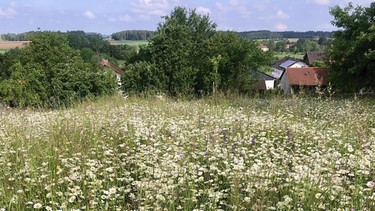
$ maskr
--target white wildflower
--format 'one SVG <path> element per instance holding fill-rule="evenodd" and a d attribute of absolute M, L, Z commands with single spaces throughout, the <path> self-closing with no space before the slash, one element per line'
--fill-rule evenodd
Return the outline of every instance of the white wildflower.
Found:
<path fill-rule="evenodd" d="M 42 208 L 42 204 L 40 203 L 35 203 L 33 206 L 34 209 L 41 209 Z"/>

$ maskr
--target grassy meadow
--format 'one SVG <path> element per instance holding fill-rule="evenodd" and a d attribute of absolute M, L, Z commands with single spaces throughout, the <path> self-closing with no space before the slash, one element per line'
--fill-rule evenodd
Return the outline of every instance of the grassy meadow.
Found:
<path fill-rule="evenodd" d="M 51 111 L 19 110 L 1 108 L 0 113 L 0 209 L 7 210 L 229 210 L 375 210 L 375 103 L 367 100 L 346 100 L 308 99 L 299 97 L 266 99 L 234 98 L 212 98 L 190 101 L 155 98 L 148 99 L 111 97 L 92 102 L 86 102 L 71 109 Z"/>
<path fill-rule="evenodd" d="M 117 40 L 113 40 L 109 41 L 111 45 L 124 45 L 135 46 L 144 45 L 148 44 L 148 41 L 144 40 L 123 40 L 115 41 Z"/>
<path fill-rule="evenodd" d="M 291 57 L 299 59 L 303 59 L 303 58 L 305 54 L 301 53 L 287 52 L 275 52 L 275 57 L 278 57 L 276 58 L 281 59 L 288 56 L 289 57 Z"/>

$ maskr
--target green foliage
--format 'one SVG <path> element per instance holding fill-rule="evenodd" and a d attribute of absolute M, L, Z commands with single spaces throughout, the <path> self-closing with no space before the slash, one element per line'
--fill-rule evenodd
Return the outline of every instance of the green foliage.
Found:
<path fill-rule="evenodd" d="M 31 36 L 34 36 L 32 35 L 39 32 L 36 31 L 31 31 L 27 32 L 18 34 L 13 33 L 1 34 L 1 36 L 0 40 L 13 41 L 29 41 Z"/>
<path fill-rule="evenodd" d="M 298 41 L 296 43 L 296 52 L 300 52 L 315 51 L 320 50 L 317 41 L 309 39 L 298 39 Z"/>
<path fill-rule="evenodd" d="M 219 89 L 223 92 L 228 92 L 245 93 L 251 91 L 250 72 L 254 70 L 258 70 L 261 66 L 269 63 L 272 56 L 270 52 L 266 53 L 259 49 L 256 42 L 244 39 L 234 32 L 217 32 L 207 43 L 207 53 L 213 55 L 221 55 L 218 70 L 220 77 L 220 82 Z M 206 77 L 210 74 L 205 73 Z M 213 78 L 208 80 L 213 81 Z"/>
<path fill-rule="evenodd" d="M 112 39 L 117 40 L 146 40 L 150 39 L 153 35 L 154 33 L 153 31 L 143 30 L 127 30 L 123 31 L 114 33 L 111 35 Z"/>
<path fill-rule="evenodd" d="M 9 78 L 11 74 L 10 68 L 13 64 L 14 62 L 19 60 L 21 55 L 21 50 L 18 48 L 14 48 L 16 49 L 11 49 L 5 53 L 0 55 L 0 78 L 4 79 L 5 78 Z"/>
<path fill-rule="evenodd" d="M 86 47 L 80 50 L 80 54 L 82 58 L 85 62 L 92 62 L 97 61 L 96 53 L 90 48 Z"/>
<path fill-rule="evenodd" d="M 86 33 L 82 31 L 70 31 L 66 33 L 66 35 L 68 40 L 69 46 L 75 49 L 83 51 L 81 55 L 85 61 L 92 61 L 95 52 L 97 62 L 99 61 L 98 54 L 104 54 L 118 60 L 127 60 L 132 55 L 136 52 L 136 48 L 130 46 L 124 45 L 111 45 L 107 40 L 103 40 L 102 35 L 95 33 Z M 91 51 L 87 50 L 91 48 Z"/>
<path fill-rule="evenodd" d="M 247 40 L 241 37 L 235 32 L 215 32 L 216 24 L 212 23 L 208 16 L 203 16 L 196 13 L 195 10 L 189 10 L 180 7 L 176 7 L 169 16 L 164 17 L 165 22 L 159 24 L 159 26 L 153 37 L 149 40 L 149 44 L 140 48 L 139 54 L 134 57 L 130 60 L 133 64 L 143 60 L 141 71 L 134 73 L 133 68 L 130 66 L 126 75 L 126 81 L 130 74 L 131 82 L 124 82 L 124 88 L 125 92 L 130 92 L 140 90 L 144 91 L 150 89 L 154 89 L 155 85 L 147 82 L 151 76 L 155 79 L 155 75 L 161 75 L 157 77 L 158 89 L 173 96 L 202 95 L 208 95 L 217 90 L 225 92 L 229 91 L 234 92 L 245 92 L 249 91 L 249 76 L 250 70 L 254 70 L 267 63 L 270 56 L 260 50 L 255 42 Z M 146 72 L 151 74 L 146 74 L 146 81 L 138 77 Z M 138 83 L 132 81 L 134 79 L 138 80 Z M 137 84 L 143 84 L 141 87 Z"/>
<path fill-rule="evenodd" d="M 375 47 L 375 29 L 374 25 L 375 3 L 371 3 L 370 7 L 366 8 L 361 6 L 354 7 L 351 3 L 346 8 L 341 8 L 338 6 L 332 8 L 330 12 L 334 17 L 333 24 L 342 29 L 335 33 L 330 47 L 327 52 L 329 61 L 326 62 L 329 63 L 331 69 L 330 76 L 333 85 L 343 92 L 352 92 L 358 90 L 363 87 L 370 87 L 374 85 L 375 75 L 375 55 L 374 51 Z"/>
<path fill-rule="evenodd" d="M 145 50 L 143 58 L 154 64 L 158 70 L 162 72 L 164 76 L 161 82 L 167 88 L 164 90 L 174 96 L 187 95 L 196 93 L 197 89 L 196 84 L 196 77 L 197 73 L 207 66 L 210 61 L 208 57 L 204 53 L 204 41 L 211 37 L 214 32 L 216 25 L 212 23 L 207 16 L 202 16 L 196 13 L 195 10 L 187 10 L 178 6 L 169 16 L 164 17 L 165 22 L 159 24 L 158 28 Z"/>
<path fill-rule="evenodd" d="M 80 52 L 69 47 L 66 36 L 55 32 L 40 32 L 31 37 L 31 43 L 24 48 L 19 50 L 19 56 L 15 56 L 14 53 L 4 55 L 11 59 L 6 62 L 1 62 L 2 83 L 0 83 L 0 94 L 7 105 L 18 107 L 48 107 L 53 108 L 70 106 L 75 102 L 79 101 L 87 97 L 113 94 L 116 86 L 114 77 L 109 73 L 104 72 L 100 70 L 98 65 L 85 62 L 80 55 Z"/>
<path fill-rule="evenodd" d="M 319 37 L 325 37 L 329 38 L 332 37 L 332 32 L 315 31 L 299 32 L 291 31 L 273 32 L 265 30 L 260 30 L 258 31 L 251 31 L 239 32 L 240 35 L 248 39 L 272 39 L 301 38 L 307 38 L 311 39 Z"/>
<path fill-rule="evenodd" d="M 124 90 L 129 94 L 136 94 L 140 93 L 153 94 L 157 93 L 159 91 L 166 89 L 165 84 L 162 82 L 166 80 L 162 72 L 159 72 L 155 65 L 142 61 L 133 64 L 127 65 L 125 69 L 126 69 L 125 74 L 122 78 L 122 86 Z"/>

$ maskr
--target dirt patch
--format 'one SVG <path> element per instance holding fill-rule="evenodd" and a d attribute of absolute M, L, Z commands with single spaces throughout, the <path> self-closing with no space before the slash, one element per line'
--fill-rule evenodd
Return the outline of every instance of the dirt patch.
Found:
<path fill-rule="evenodd" d="M 17 47 L 21 47 L 20 48 L 25 46 L 26 44 L 30 42 L 31 41 L 1 41 L 0 44 L 0 49 L 12 49 Z"/>

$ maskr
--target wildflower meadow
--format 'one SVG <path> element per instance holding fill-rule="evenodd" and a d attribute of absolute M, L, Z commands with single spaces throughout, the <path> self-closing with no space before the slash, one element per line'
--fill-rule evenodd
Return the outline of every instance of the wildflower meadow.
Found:
<path fill-rule="evenodd" d="M 243 210 L 375 210 L 375 103 L 369 100 L 286 98 L 265 99 L 237 98 L 211 98 L 196 100 L 178 100 L 158 98 L 129 98 L 112 97 L 92 102 L 85 102 L 71 109 L 49 111 L 4 109 L 0 111 L 0 210 Z"/>

